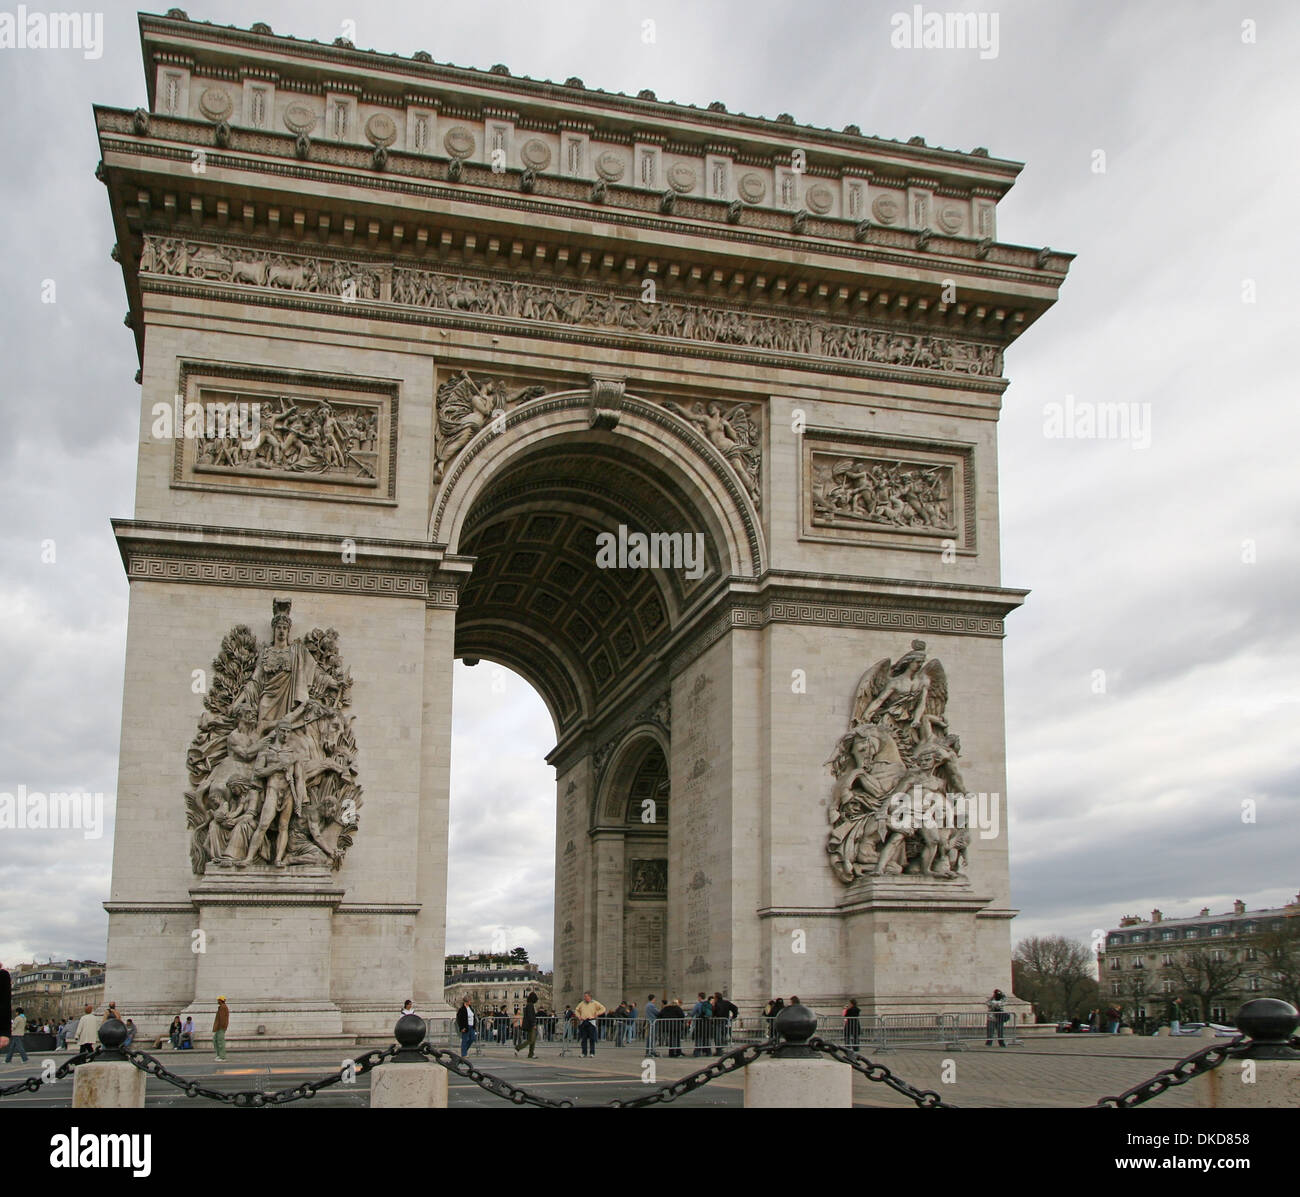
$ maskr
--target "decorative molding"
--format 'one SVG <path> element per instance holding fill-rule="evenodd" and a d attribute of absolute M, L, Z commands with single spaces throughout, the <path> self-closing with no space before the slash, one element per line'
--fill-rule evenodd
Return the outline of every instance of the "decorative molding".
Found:
<path fill-rule="evenodd" d="M 309 591 L 424 599 L 427 605 L 455 607 L 455 601 L 443 602 L 444 590 L 431 597 L 427 576 L 366 568 L 362 563 L 335 569 L 306 566 L 283 565 L 266 562 L 243 562 L 130 552 L 126 561 L 129 580 L 170 582 Z"/>

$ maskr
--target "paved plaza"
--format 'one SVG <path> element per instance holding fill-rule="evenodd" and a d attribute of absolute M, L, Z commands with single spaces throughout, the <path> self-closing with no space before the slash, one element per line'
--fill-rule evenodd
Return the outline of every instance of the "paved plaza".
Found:
<path fill-rule="evenodd" d="M 871 1058 L 918 1088 L 934 1088 L 948 1101 L 959 1106 L 1017 1108 L 1086 1107 L 1101 1097 L 1118 1094 L 1181 1057 L 1209 1045 L 1206 1040 L 1069 1035 L 1048 1036 L 1003 1049 L 978 1045 L 955 1051 L 934 1047 L 914 1047 L 873 1054 Z M 559 1044 L 542 1044 L 536 1061 L 516 1057 L 511 1048 L 490 1044 L 470 1058 L 477 1068 L 541 1096 L 592 1105 L 635 1097 L 705 1066 L 704 1059 L 656 1057 L 652 1087 L 641 1082 L 642 1050 L 602 1045 L 596 1057 L 583 1059 L 574 1047 L 561 1056 Z M 227 1061 L 219 1065 L 207 1051 L 154 1053 L 169 1070 L 218 1090 L 280 1090 L 327 1074 L 341 1064 L 336 1052 L 282 1049 L 274 1051 L 232 1051 Z M 675 1107 L 740 1107 L 743 1103 L 743 1075 L 724 1076 L 670 1104 Z M 450 1107 L 510 1108 L 510 1104 L 462 1077 L 450 1077 Z M 334 1087 L 309 1100 L 312 1105 L 366 1108 L 369 1104 L 369 1078 L 362 1075 L 354 1085 Z M 910 1106 L 908 1099 L 859 1075 L 854 1078 L 854 1105 L 866 1107 Z M 33 1095 L 5 1098 L 5 1108 L 70 1106 L 71 1081 L 61 1081 Z M 187 1098 L 177 1088 L 150 1077 L 146 1101 L 148 1107 L 215 1106 L 211 1101 Z M 1147 1108 L 1191 1108 L 1194 1104 L 1191 1085 L 1167 1091 Z M 0 1065 L 0 1085 L 40 1071 L 42 1057 L 34 1054 L 29 1064 Z M 940 1075 L 950 1061 L 956 1074 L 952 1083 L 943 1083 Z"/>

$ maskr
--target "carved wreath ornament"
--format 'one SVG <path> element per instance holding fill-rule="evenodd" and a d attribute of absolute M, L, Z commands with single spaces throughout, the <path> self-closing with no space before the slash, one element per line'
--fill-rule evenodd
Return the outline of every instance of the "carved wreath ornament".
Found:
<path fill-rule="evenodd" d="M 185 793 L 192 871 L 263 869 L 302 866 L 337 869 L 354 837 L 363 796 L 355 774 L 356 745 L 349 708 L 352 680 L 338 655 L 338 637 L 334 629 L 315 629 L 293 640 L 289 599 L 273 601 L 270 642 L 260 644 L 248 626 L 235 626 L 223 639 L 196 734 L 186 756 L 191 788 Z"/>

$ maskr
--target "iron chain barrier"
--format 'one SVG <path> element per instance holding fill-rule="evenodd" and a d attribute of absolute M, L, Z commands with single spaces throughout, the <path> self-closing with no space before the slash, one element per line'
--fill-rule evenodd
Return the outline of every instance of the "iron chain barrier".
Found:
<path fill-rule="evenodd" d="M 414 1014 L 402 1017 L 394 1030 L 398 1043 L 366 1052 L 326 1076 L 278 1091 L 248 1090 L 225 1092 L 175 1073 L 150 1054 L 125 1048 L 126 1027 L 118 1020 L 107 1020 L 100 1026 L 100 1047 L 74 1056 L 49 1075 L 36 1075 L 0 1089 L 0 1097 L 39 1091 L 44 1084 L 67 1078 L 78 1067 L 91 1062 L 124 1062 L 182 1091 L 187 1097 L 208 1099 L 239 1108 L 278 1106 L 312 1098 L 322 1090 L 341 1083 L 350 1083 L 387 1061 L 433 1063 L 514 1104 L 548 1108 L 640 1108 L 673 1101 L 762 1058 L 809 1058 L 822 1055 L 848 1066 L 874 1083 L 881 1083 L 912 1100 L 919 1108 L 962 1108 L 942 1100 L 938 1092 L 914 1087 L 884 1066 L 846 1047 L 815 1036 L 817 1017 L 803 1006 L 789 1006 L 775 1019 L 772 1038 L 762 1043 L 749 1043 L 711 1059 L 705 1067 L 634 1098 L 611 1101 L 600 1107 L 536 1095 L 478 1068 L 457 1052 L 425 1042 L 428 1025 Z M 1133 1108 L 1236 1059 L 1291 1059 L 1300 1064 L 1300 1039 L 1293 1036 L 1300 1019 L 1293 1007 L 1270 998 L 1248 1003 L 1237 1020 L 1245 1032 L 1226 1044 L 1213 1044 L 1190 1055 L 1117 1096 L 1106 1096 L 1089 1108 Z"/>

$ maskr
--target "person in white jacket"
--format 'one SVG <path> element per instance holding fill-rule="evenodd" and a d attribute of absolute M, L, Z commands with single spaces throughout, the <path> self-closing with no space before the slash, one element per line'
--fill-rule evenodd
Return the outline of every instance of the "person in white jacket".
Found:
<path fill-rule="evenodd" d="M 101 1022 L 100 1018 L 94 1014 L 93 1007 L 88 1004 L 84 1007 L 84 1013 L 78 1022 L 74 1037 L 78 1050 L 83 1051 L 89 1050 L 93 1052 L 98 1046 L 98 1033 Z"/>

